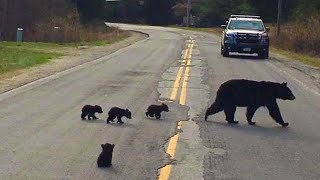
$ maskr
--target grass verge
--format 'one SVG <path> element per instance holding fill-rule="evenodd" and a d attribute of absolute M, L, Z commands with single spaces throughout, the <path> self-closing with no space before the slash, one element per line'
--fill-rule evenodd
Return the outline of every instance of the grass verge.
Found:
<path fill-rule="evenodd" d="M 62 55 L 64 55 L 63 54 L 56 52 L 50 52 L 49 49 L 53 48 L 57 48 L 55 44 L 43 43 L 24 43 L 4 42 L 0 42 L 0 74 L 10 71 L 24 68 L 44 63 L 48 62 L 50 59 L 58 57 Z"/>
<path fill-rule="evenodd" d="M 122 33 L 117 37 L 104 41 L 102 40 L 89 42 L 69 43 L 55 44 L 57 43 L 25 42 L 18 43 L 16 42 L 0 42 L 0 74 L 11 71 L 25 68 L 45 63 L 49 62 L 50 60 L 61 56 L 66 55 L 66 49 L 70 49 L 85 45 L 90 46 L 101 46 L 111 44 L 125 39 L 129 37 L 129 33 Z"/>
<path fill-rule="evenodd" d="M 290 59 L 298 60 L 299 61 L 305 64 L 310 65 L 315 67 L 320 68 L 320 58 L 318 57 L 312 57 L 308 55 L 297 53 L 295 53 L 291 51 L 279 49 L 280 48 L 271 47 L 271 51 L 272 51 L 276 53 L 287 57 Z"/>

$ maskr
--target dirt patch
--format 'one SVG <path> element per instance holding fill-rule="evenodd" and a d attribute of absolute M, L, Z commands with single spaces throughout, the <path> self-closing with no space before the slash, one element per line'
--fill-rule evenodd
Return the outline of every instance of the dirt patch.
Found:
<path fill-rule="evenodd" d="M 130 32 L 130 37 L 122 41 L 109 45 L 105 46 L 89 47 L 80 47 L 67 50 L 67 55 L 56 59 L 54 59 L 47 63 L 29 68 L 13 71 L 0 75 L 0 93 L 6 92 L 39 79 L 43 78 L 62 71 L 82 64 L 91 61 L 95 60 L 99 58 L 110 54 L 120 49 L 128 46 L 134 43 L 143 39 L 147 38 L 146 34 L 135 32 Z"/>

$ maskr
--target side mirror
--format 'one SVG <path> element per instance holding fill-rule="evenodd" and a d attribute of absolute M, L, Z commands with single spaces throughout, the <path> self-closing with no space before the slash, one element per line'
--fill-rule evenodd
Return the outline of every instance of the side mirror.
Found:
<path fill-rule="evenodd" d="M 221 27 L 225 29 L 226 27 L 226 25 L 221 25 Z"/>
<path fill-rule="evenodd" d="M 270 31 L 270 27 L 266 27 L 266 31 L 269 32 Z"/>

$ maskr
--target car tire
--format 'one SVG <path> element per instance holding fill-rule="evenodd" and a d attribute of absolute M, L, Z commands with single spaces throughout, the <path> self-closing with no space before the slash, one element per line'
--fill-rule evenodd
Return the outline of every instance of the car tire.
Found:
<path fill-rule="evenodd" d="M 258 58 L 261 59 L 268 59 L 266 57 L 267 55 L 268 57 L 267 52 L 263 51 L 259 51 L 261 52 L 258 52 Z"/>
<path fill-rule="evenodd" d="M 269 48 L 267 48 L 264 52 L 263 50 L 258 52 L 258 58 L 263 59 L 269 59 Z"/>
<path fill-rule="evenodd" d="M 229 52 L 226 50 L 222 48 L 221 49 L 221 54 L 225 57 L 229 57 Z"/>

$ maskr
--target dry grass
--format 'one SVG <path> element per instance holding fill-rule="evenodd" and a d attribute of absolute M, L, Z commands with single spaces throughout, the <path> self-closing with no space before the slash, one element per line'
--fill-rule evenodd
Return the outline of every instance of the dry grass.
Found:
<path fill-rule="evenodd" d="M 271 41 L 272 45 L 283 50 L 287 50 L 302 54 L 307 54 L 314 57 L 320 57 L 320 15 L 316 15 L 309 18 L 307 18 L 305 22 L 297 22 L 291 23 L 286 25 L 282 28 L 280 36 L 276 36 L 276 28 L 273 28 L 270 33 Z"/>
<path fill-rule="evenodd" d="M 27 29 L 25 33 L 25 41 L 40 42 L 47 42 L 70 43 L 77 43 L 99 41 L 105 41 L 112 42 L 119 38 L 119 36 L 123 36 L 124 32 L 116 28 L 107 27 L 103 22 L 99 23 L 93 23 L 89 25 L 81 25 L 79 15 L 75 12 L 71 12 L 65 17 L 59 17 L 47 19 L 44 19 L 34 24 L 33 29 Z"/>

